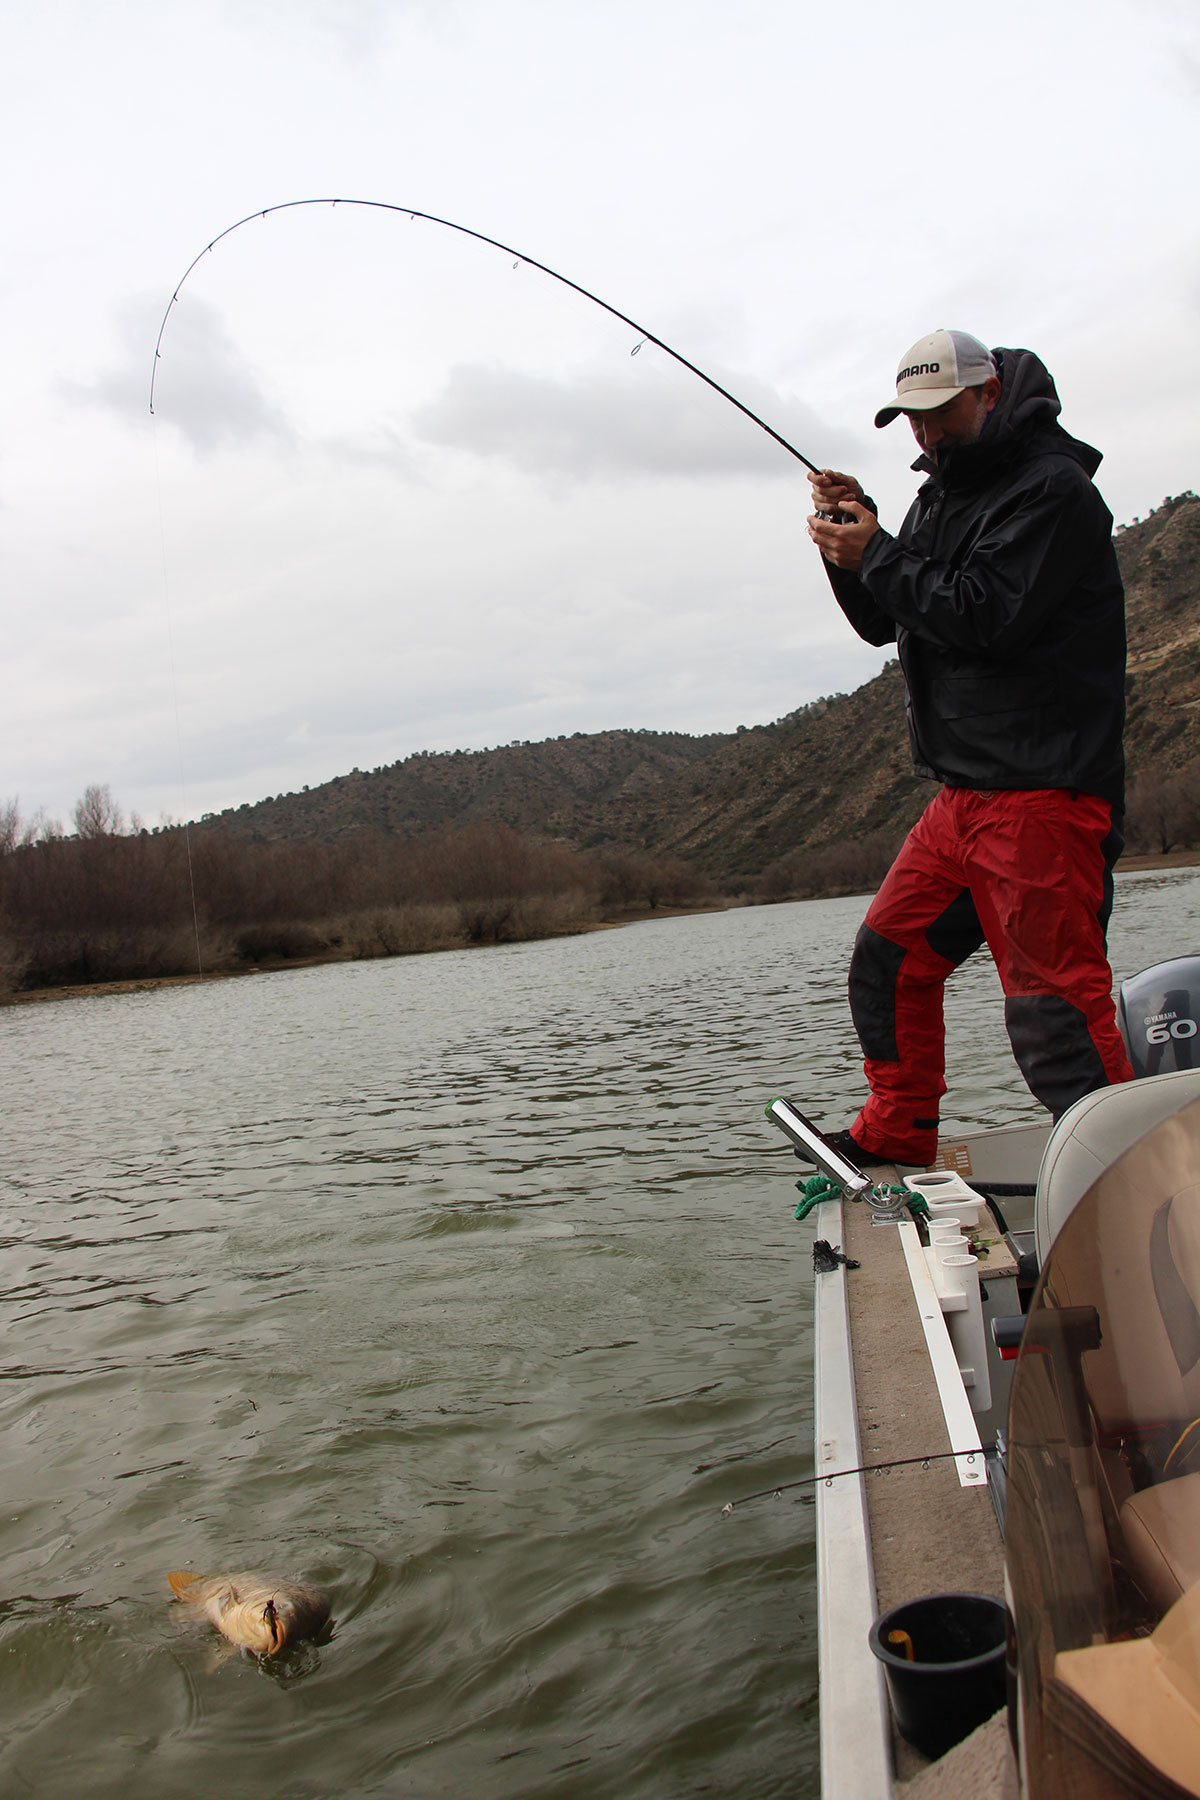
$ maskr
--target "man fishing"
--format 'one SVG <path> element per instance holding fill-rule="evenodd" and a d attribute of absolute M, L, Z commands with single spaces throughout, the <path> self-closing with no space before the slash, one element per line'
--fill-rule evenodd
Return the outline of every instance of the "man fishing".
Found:
<path fill-rule="evenodd" d="M 851 1161 L 926 1166 L 936 1155 L 939 1099 L 944 1092 L 943 988 L 947 976 L 986 940 L 1004 987 L 1006 1028 L 1030 1091 L 1057 1117 L 1087 1092 L 1134 1076 L 1116 1024 L 1106 946 L 1113 867 L 1123 843 L 1124 596 L 1112 542 L 1112 517 L 1091 480 L 1101 456 L 1061 428 L 1056 385 L 1039 358 L 1025 349 L 989 349 L 967 333 L 940 329 L 917 341 L 900 361 L 895 396 L 874 418 L 879 429 L 905 413 L 922 453 L 913 466 L 927 477 L 896 535 L 880 526 L 874 505 L 853 477 L 828 469 L 810 474 L 816 511 L 807 522 L 842 610 L 858 635 L 875 646 L 895 641 L 907 686 L 907 711 L 915 768 L 942 785 L 907 838 L 857 933 L 848 992 L 871 1095 L 848 1131 L 826 1135 Z"/>

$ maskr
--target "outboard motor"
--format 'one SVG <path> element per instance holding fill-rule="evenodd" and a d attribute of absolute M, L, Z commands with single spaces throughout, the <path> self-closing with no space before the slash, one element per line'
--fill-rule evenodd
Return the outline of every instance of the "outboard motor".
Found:
<path fill-rule="evenodd" d="M 1155 965 L 1121 984 L 1116 1018 L 1137 1077 L 1200 1067 L 1200 957 L 1183 957 Z"/>

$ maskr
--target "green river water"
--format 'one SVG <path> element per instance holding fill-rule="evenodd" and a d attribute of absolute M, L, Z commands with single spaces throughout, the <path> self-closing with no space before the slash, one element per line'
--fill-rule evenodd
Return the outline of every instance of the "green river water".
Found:
<path fill-rule="evenodd" d="M 13 1007 L 0 1012 L 0 1793 L 105 1800 L 468 1796 L 475 1800 L 620 1800 L 817 1793 L 813 1508 L 803 1490 L 721 1514 L 726 1502 L 811 1470 L 811 1226 L 793 1222 L 795 1163 L 761 1111 L 782 1090 L 834 1125 L 847 1122 L 861 1080 L 844 998 L 844 964 L 866 901 L 858 898 L 676 919 L 546 943 L 324 968 L 146 993 Z M 318 1580 L 334 1592 L 336 1633 L 264 1667 L 222 1649 L 217 1634 L 169 1597 L 166 1570 L 264 1568 Z M 950 1018 L 953 1122 L 998 1123 L 1036 1116 L 1007 1052 L 991 964 L 979 959 L 957 978 Z M 1194 947 L 1200 871 L 1122 879 L 1111 941 L 1117 976 Z"/>

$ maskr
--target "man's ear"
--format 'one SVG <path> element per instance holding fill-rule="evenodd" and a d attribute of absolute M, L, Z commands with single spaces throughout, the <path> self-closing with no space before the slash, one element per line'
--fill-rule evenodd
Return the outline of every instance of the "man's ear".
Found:
<path fill-rule="evenodd" d="M 994 408 L 998 401 L 1002 391 L 1002 382 L 999 376 L 988 377 L 983 385 L 981 397 L 989 412 Z"/>

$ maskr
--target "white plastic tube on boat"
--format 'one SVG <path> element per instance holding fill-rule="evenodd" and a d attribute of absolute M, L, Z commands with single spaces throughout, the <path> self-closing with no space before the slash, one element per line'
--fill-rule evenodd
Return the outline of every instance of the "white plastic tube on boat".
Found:
<path fill-rule="evenodd" d="M 966 1303 L 961 1279 L 956 1280 L 953 1267 L 948 1272 L 943 1266 L 944 1259 L 968 1254 L 970 1246 L 955 1220 L 930 1221 L 928 1230 L 929 1244 L 923 1253 L 943 1312 L 962 1309 Z"/>
<path fill-rule="evenodd" d="M 940 1247 L 938 1255 L 941 1271 L 940 1285 L 945 1294 L 965 1297 L 968 1295 L 972 1270 L 977 1270 L 977 1258 L 968 1252 L 952 1249 L 948 1254 Z M 976 1274 L 974 1286 L 978 1287 L 978 1278 Z"/>
<path fill-rule="evenodd" d="M 977 1413 L 985 1412 L 991 1407 L 991 1390 L 977 1257 L 969 1254 L 955 1253 L 939 1257 L 945 1294 L 958 1300 L 959 1305 L 945 1308 L 947 1326 L 972 1410 Z"/>

